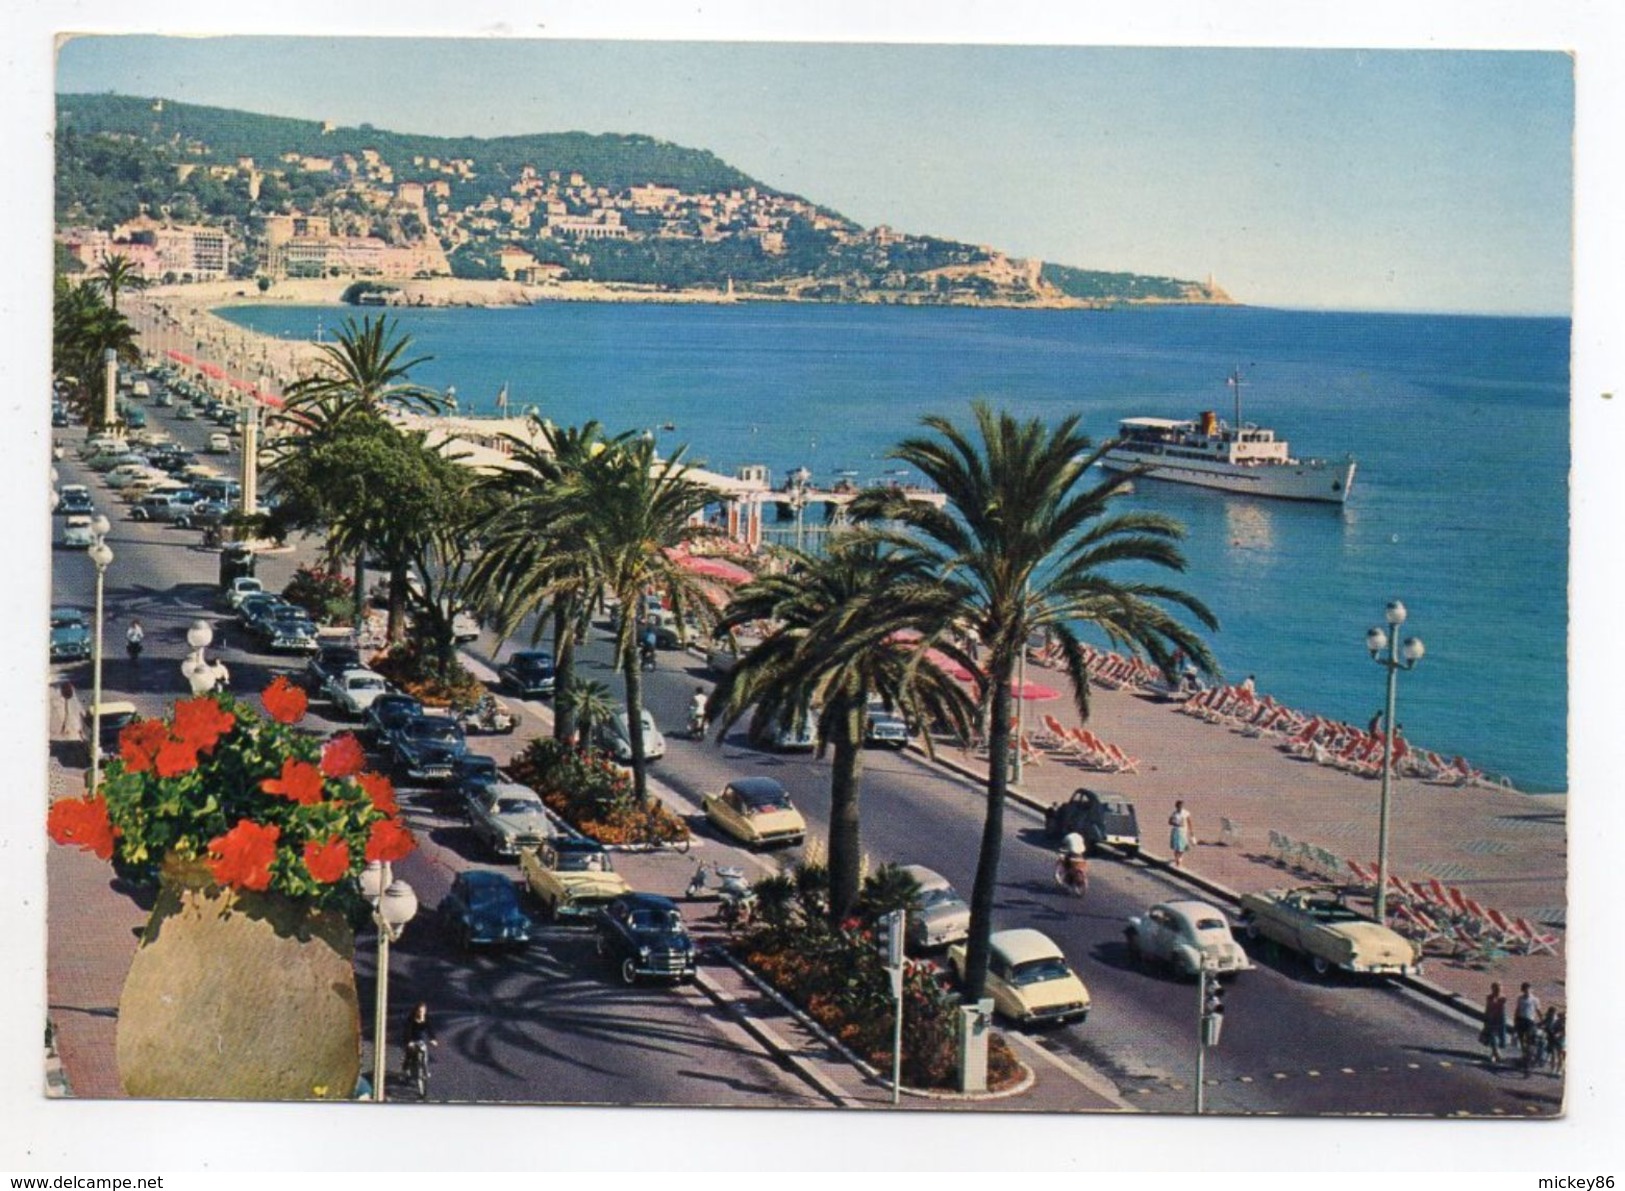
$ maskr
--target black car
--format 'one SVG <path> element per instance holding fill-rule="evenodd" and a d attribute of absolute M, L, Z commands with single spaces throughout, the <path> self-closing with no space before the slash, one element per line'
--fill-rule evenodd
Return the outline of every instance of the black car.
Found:
<path fill-rule="evenodd" d="M 307 691 L 313 694 L 321 691 L 329 680 L 349 670 L 365 668 L 360 651 L 354 647 L 346 645 L 322 645 L 309 660 L 303 676 L 303 683 Z"/>
<path fill-rule="evenodd" d="M 1135 809 L 1131 801 L 1079 787 L 1068 801 L 1054 804 L 1045 811 L 1046 833 L 1049 839 L 1058 842 L 1068 834 L 1075 833 L 1083 837 L 1087 853 L 1093 853 L 1102 845 L 1114 848 L 1127 855 L 1138 855 L 1140 843 L 1140 833 Z"/>
<path fill-rule="evenodd" d="M 454 795 L 461 801 L 473 796 L 483 787 L 500 782 L 502 778 L 495 758 L 484 754 L 465 752 L 454 760 L 448 784 Z"/>
<path fill-rule="evenodd" d="M 648 893 L 628 893 L 614 899 L 597 914 L 597 943 L 599 954 L 614 963 L 623 982 L 632 985 L 645 978 L 679 981 L 693 980 L 696 969 L 696 951 L 677 904 L 669 898 Z"/>
<path fill-rule="evenodd" d="M 397 727 L 390 739 L 394 765 L 407 780 L 419 782 L 443 782 L 451 779 L 454 761 L 468 750 L 464 735 L 457 723 L 444 715 L 424 714 L 407 719 Z"/>
<path fill-rule="evenodd" d="M 498 668 L 498 678 L 502 688 L 522 698 L 538 698 L 552 695 L 555 687 L 555 664 L 553 654 L 540 650 L 517 651 Z"/>
<path fill-rule="evenodd" d="M 514 882 L 501 874 L 485 870 L 471 870 L 458 873 L 439 910 L 462 947 L 526 944 L 530 941 L 531 922 L 524 910 Z"/>
<path fill-rule="evenodd" d="M 393 733 L 402 723 L 423 714 L 423 704 L 414 696 L 398 693 L 390 693 L 378 696 L 368 708 L 365 718 L 363 731 L 377 746 L 388 750 Z"/>
<path fill-rule="evenodd" d="M 70 485 L 63 489 L 55 512 L 60 515 L 94 515 L 94 502 L 88 490 L 81 486 Z"/>
<path fill-rule="evenodd" d="M 252 626 L 269 651 L 280 653 L 312 653 L 318 650 L 317 626 L 302 609 L 292 606 L 278 606 L 263 617 L 256 619 Z"/>

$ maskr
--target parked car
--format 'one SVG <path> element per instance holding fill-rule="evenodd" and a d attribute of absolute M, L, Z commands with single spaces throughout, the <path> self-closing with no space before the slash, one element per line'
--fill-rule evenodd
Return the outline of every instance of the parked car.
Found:
<path fill-rule="evenodd" d="M 464 735 L 456 723 L 446 716 L 437 714 L 420 714 L 402 722 L 390 737 L 393 760 L 396 767 L 408 780 L 420 782 L 444 782 L 450 778 L 454 759 L 467 751 Z"/>
<path fill-rule="evenodd" d="M 130 516 L 133 521 L 159 522 L 166 523 L 171 522 L 178 511 L 187 506 L 170 494 L 147 493 L 131 509 Z"/>
<path fill-rule="evenodd" d="M 471 752 L 466 752 L 455 760 L 447 784 L 453 796 L 459 800 L 465 800 L 473 796 L 478 789 L 503 780 L 496 760 L 488 755 Z"/>
<path fill-rule="evenodd" d="M 89 516 L 94 514 L 94 502 L 88 487 L 78 484 L 68 484 L 61 487 L 55 512 L 60 515 L 82 515 Z"/>
<path fill-rule="evenodd" d="M 1420 944 L 1365 916 L 1347 904 L 1342 888 L 1334 885 L 1311 885 L 1243 894 L 1240 904 L 1239 922 L 1243 935 L 1250 940 L 1268 940 L 1306 957 L 1317 975 L 1325 976 L 1334 970 L 1366 974 L 1412 975 L 1420 971 L 1423 956 Z"/>
<path fill-rule="evenodd" d="M 865 745 L 901 750 L 907 747 L 911 735 L 904 717 L 878 704 L 870 704 L 866 710 Z"/>
<path fill-rule="evenodd" d="M 629 764 L 632 756 L 628 715 L 623 708 L 593 728 L 593 742 L 620 763 Z M 641 714 L 644 756 L 649 761 L 657 760 L 665 756 L 666 742 L 656 726 L 649 711 L 645 708 Z"/>
<path fill-rule="evenodd" d="M 554 828 L 539 794 L 527 786 L 512 782 L 498 781 L 475 788 L 464 800 L 464 810 L 473 833 L 498 855 L 509 858 L 519 856 L 522 849 L 535 849 L 553 836 Z"/>
<path fill-rule="evenodd" d="M 282 604 L 254 622 L 254 626 L 265 646 L 273 653 L 291 653 L 310 654 L 318 651 L 317 626 L 301 608 Z"/>
<path fill-rule="evenodd" d="M 209 434 L 206 444 L 206 451 L 211 454 L 225 454 L 230 452 L 232 448 L 231 436 L 222 430 Z"/>
<path fill-rule="evenodd" d="M 551 918 L 590 919 L 613 899 L 630 891 L 629 885 L 614 869 L 609 853 L 601 843 L 584 838 L 560 838 L 545 841 L 520 853 L 520 871 L 527 888 L 546 916 Z"/>
<path fill-rule="evenodd" d="M 1194 900 L 1180 900 L 1153 905 L 1143 914 L 1130 918 L 1125 930 L 1126 944 L 1131 955 L 1135 960 L 1166 964 L 1178 975 L 1194 979 L 1202 968 L 1223 975 L 1230 975 L 1251 969 L 1251 962 L 1233 937 L 1224 912 L 1208 903 Z"/>
<path fill-rule="evenodd" d="M 769 749 L 776 752 L 805 752 L 815 750 L 817 743 L 816 729 L 817 709 L 805 709 L 798 724 L 794 718 L 782 718 L 769 726 L 753 721 L 747 734 L 750 742 L 755 747 Z"/>
<path fill-rule="evenodd" d="M 177 420 L 195 420 L 198 415 L 190 401 L 183 400 L 175 404 L 174 415 Z"/>
<path fill-rule="evenodd" d="M 555 663 L 552 653 L 541 650 L 524 650 L 515 652 L 497 670 L 498 681 L 503 689 L 523 699 L 551 697 L 555 687 Z"/>
<path fill-rule="evenodd" d="M 461 610 L 453 614 L 452 623 L 452 634 L 455 641 L 461 643 L 477 640 L 481 631 L 480 621 L 474 614 L 466 610 Z"/>
<path fill-rule="evenodd" d="M 959 942 L 969 935 L 970 908 L 945 877 L 922 865 L 907 865 L 900 870 L 913 878 L 919 888 L 918 905 L 910 908 L 906 921 L 907 941 L 913 950 L 922 951 Z"/>
<path fill-rule="evenodd" d="M 240 576 L 233 578 L 221 594 L 221 598 L 226 607 L 234 611 L 239 610 L 243 602 L 247 597 L 265 592 L 262 581 L 254 576 Z"/>
<path fill-rule="evenodd" d="M 363 733 L 379 748 L 388 751 L 393 734 L 402 723 L 422 715 L 424 711 L 423 703 L 413 696 L 402 693 L 389 693 L 376 697 L 369 707 L 364 718 Z"/>
<path fill-rule="evenodd" d="M 805 839 L 806 825 L 801 813 L 794 807 L 784 786 L 775 779 L 767 777 L 746 777 L 729 782 L 719 793 L 706 795 L 703 800 L 703 809 L 709 821 L 726 833 L 751 846 L 798 845 Z"/>
<path fill-rule="evenodd" d="M 527 944 L 530 940 L 531 923 L 522 906 L 514 883 L 503 874 L 482 870 L 471 870 L 458 873 L 439 910 L 462 947 Z"/>
<path fill-rule="evenodd" d="M 257 621 L 269 615 L 279 607 L 294 607 L 275 593 L 263 591 L 242 596 L 237 605 L 237 620 L 243 626 L 252 632 Z"/>
<path fill-rule="evenodd" d="M 685 981 L 693 980 L 696 970 L 696 951 L 676 902 L 666 897 L 645 893 L 626 893 L 612 900 L 596 917 L 598 953 L 614 964 L 623 983 L 633 985 L 646 978 Z"/>
<path fill-rule="evenodd" d="M 100 749 L 104 757 L 118 754 L 120 746 L 119 736 L 123 729 L 140 718 L 135 703 L 121 700 L 104 701 L 100 705 Z M 82 715 L 82 737 L 88 743 L 92 739 L 96 717 L 96 703 L 85 706 Z"/>
<path fill-rule="evenodd" d="M 95 536 L 92 527 L 94 517 L 87 515 L 75 515 L 68 517 L 64 523 L 61 543 L 64 548 L 77 549 L 87 549 L 94 544 Z"/>
<path fill-rule="evenodd" d="M 229 507 L 223 503 L 205 498 L 201 498 L 186 508 L 178 511 L 172 522 L 179 527 L 191 529 L 203 529 L 221 525 L 230 511 Z"/>
<path fill-rule="evenodd" d="M 336 712 L 350 718 L 362 718 L 376 699 L 390 692 L 390 683 L 381 675 L 367 668 L 354 668 L 343 671 L 328 678 L 322 690 Z"/>
<path fill-rule="evenodd" d="M 92 654 L 92 629 L 86 613 L 76 608 L 61 606 L 50 609 L 50 635 L 49 656 L 51 662 L 88 660 Z"/>
<path fill-rule="evenodd" d="M 1021 1025 L 1045 1025 L 1086 1020 L 1092 1001 L 1086 985 L 1075 973 L 1056 944 L 1040 931 L 1025 928 L 994 932 L 990 939 L 986 993 L 992 998 L 996 1012 Z M 950 948 L 949 959 L 956 974 L 963 980 L 967 945 L 957 944 Z"/>
<path fill-rule="evenodd" d="M 1127 799 L 1079 787 L 1068 801 L 1051 805 L 1045 812 L 1046 836 L 1053 841 L 1059 841 L 1069 834 L 1076 833 L 1084 839 L 1086 854 L 1092 854 L 1103 844 L 1130 856 L 1137 855 L 1140 847 L 1140 834 L 1135 807 Z"/>

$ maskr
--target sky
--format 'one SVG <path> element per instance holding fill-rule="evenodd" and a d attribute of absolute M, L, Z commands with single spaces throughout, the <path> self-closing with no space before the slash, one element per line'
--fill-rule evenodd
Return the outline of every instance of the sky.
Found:
<path fill-rule="evenodd" d="M 12 971 L 0 1007 L 0 1170 L 388 1170 L 397 1184 L 445 1167 L 674 1169 L 1189 1170 L 1215 1191 L 1261 1186 L 1240 1171 L 1430 1171 L 1385 1181 L 1439 1191 L 1533 1186 L 1529 1172 L 1618 1171 L 1625 1156 L 1625 1037 L 1612 1022 L 1608 993 L 1625 975 L 1602 908 L 1624 824 L 1625 735 L 1618 732 L 1619 509 L 1625 505 L 1620 268 L 1625 252 L 1617 115 L 1625 108 L 1625 5 L 1603 0 L 1373 0 L 1333 5 L 1289 0 L 780 0 L 456 0 L 397 0 L 363 7 L 316 0 L 228 6 L 212 0 L 11 0 L 0 8 L 9 248 L 0 280 L 0 325 L 9 349 L 0 405 L 19 429 L 0 440 L 0 499 L 27 524 L 46 525 L 51 143 L 53 90 L 115 91 L 421 132 L 635 131 L 710 150 L 766 183 L 825 203 L 862 222 L 958 238 L 1074 265 L 1216 279 L 1244 302 L 1309 307 L 1573 313 L 1571 774 L 1576 947 L 1569 961 L 1576 1044 L 1566 1118 L 1531 1129 L 1476 1128 L 1420 1122 L 1053 1120 L 1026 1114 L 730 1114 L 557 1110 L 434 1110 L 434 1119 L 223 1105 L 47 1104 L 33 1064 L 43 1007 L 43 838 L 29 798 L 7 798 L 0 823 L 0 910 Z M 9 718 L 0 749 L 16 793 L 44 788 L 44 635 L 19 632 L 0 674 Z M 20 530 L 0 590 L 0 623 L 39 625 L 48 596 L 49 536 Z M 69 29 L 109 34 L 310 33 L 305 42 L 79 40 L 53 61 L 53 38 Z M 462 37 L 462 44 L 322 45 L 322 36 Z"/>
<path fill-rule="evenodd" d="M 1152 48 L 496 39 L 177 37 L 76 37 L 59 50 L 56 91 L 110 91 L 414 133 L 487 136 L 571 130 L 640 133 L 710 151 L 764 183 L 834 208 L 861 223 L 962 240 L 1077 267 L 1207 279 L 1249 304 L 1318 308 L 1557 314 L 1571 310 L 1573 60 L 1557 51 Z"/>

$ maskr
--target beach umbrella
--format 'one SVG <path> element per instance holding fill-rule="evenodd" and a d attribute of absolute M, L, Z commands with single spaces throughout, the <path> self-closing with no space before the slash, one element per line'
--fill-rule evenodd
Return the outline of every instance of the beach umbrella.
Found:
<path fill-rule="evenodd" d="M 1012 679 L 1011 688 L 1013 697 L 1027 701 L 1047 701 L 1060 698 L 1060 692 L 1052 688 L 1038 683 L 1030 682 L 1022 683 Z"/>

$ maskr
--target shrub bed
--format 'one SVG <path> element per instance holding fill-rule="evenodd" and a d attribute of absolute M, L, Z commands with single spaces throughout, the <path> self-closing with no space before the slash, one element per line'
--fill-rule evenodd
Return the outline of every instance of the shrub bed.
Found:
<path fill-rule="evenodd" d="M 307 565 L 299 567 L 283 591 L 283 598 L 309 612 L 318 624 L 340 626 L 352 624 L 354 608 L 354 581 L 339 573 Z"/>
<path fill-rule="evenodd" d="M 600 754 L 574 749 L 550 737 L 534 739 L 509 766 L 509 772 L 518 780 L 536 790 L 550 810 L 582 833 L 605 844 L 627 844 L 647 841 L 676 842 L 688 837 L 687 823 L 657 800 L 651 799 L 646 807 L 638 807 L 628 772 Z"/>
<path fill-rule="evenodd" d="M 749 932 L 734 945 L 737 956 L 844 1045 L 881 1071 L 891 1070 L 895 1007 L 889 979 L 876 946 L 873 927 L 855 921 L 837 930 L 816 917 L 767 923 Z M 938 969 L 928 963 L 910 960 L 905 963 L 901 1074 L 904 1086 L 925 1090 L 954 1090 L 957 1086 L 957 999 L 940 981 Z M 996 1033 L 989 1039 L 988 1082 L 991 1091 L 1015 1087 L 1025 1072 L 1006 1040 Z"/>
<path fill-rule="evenodd" d="M 446 707 L 462 710 L 473 706 L 487 693 L 483 683 L 457 661 L 448 670 L 415 640 L 406 640 L 372 659 L 371 666 L 402 691 L 417 698 L 427 706 Z"/>

